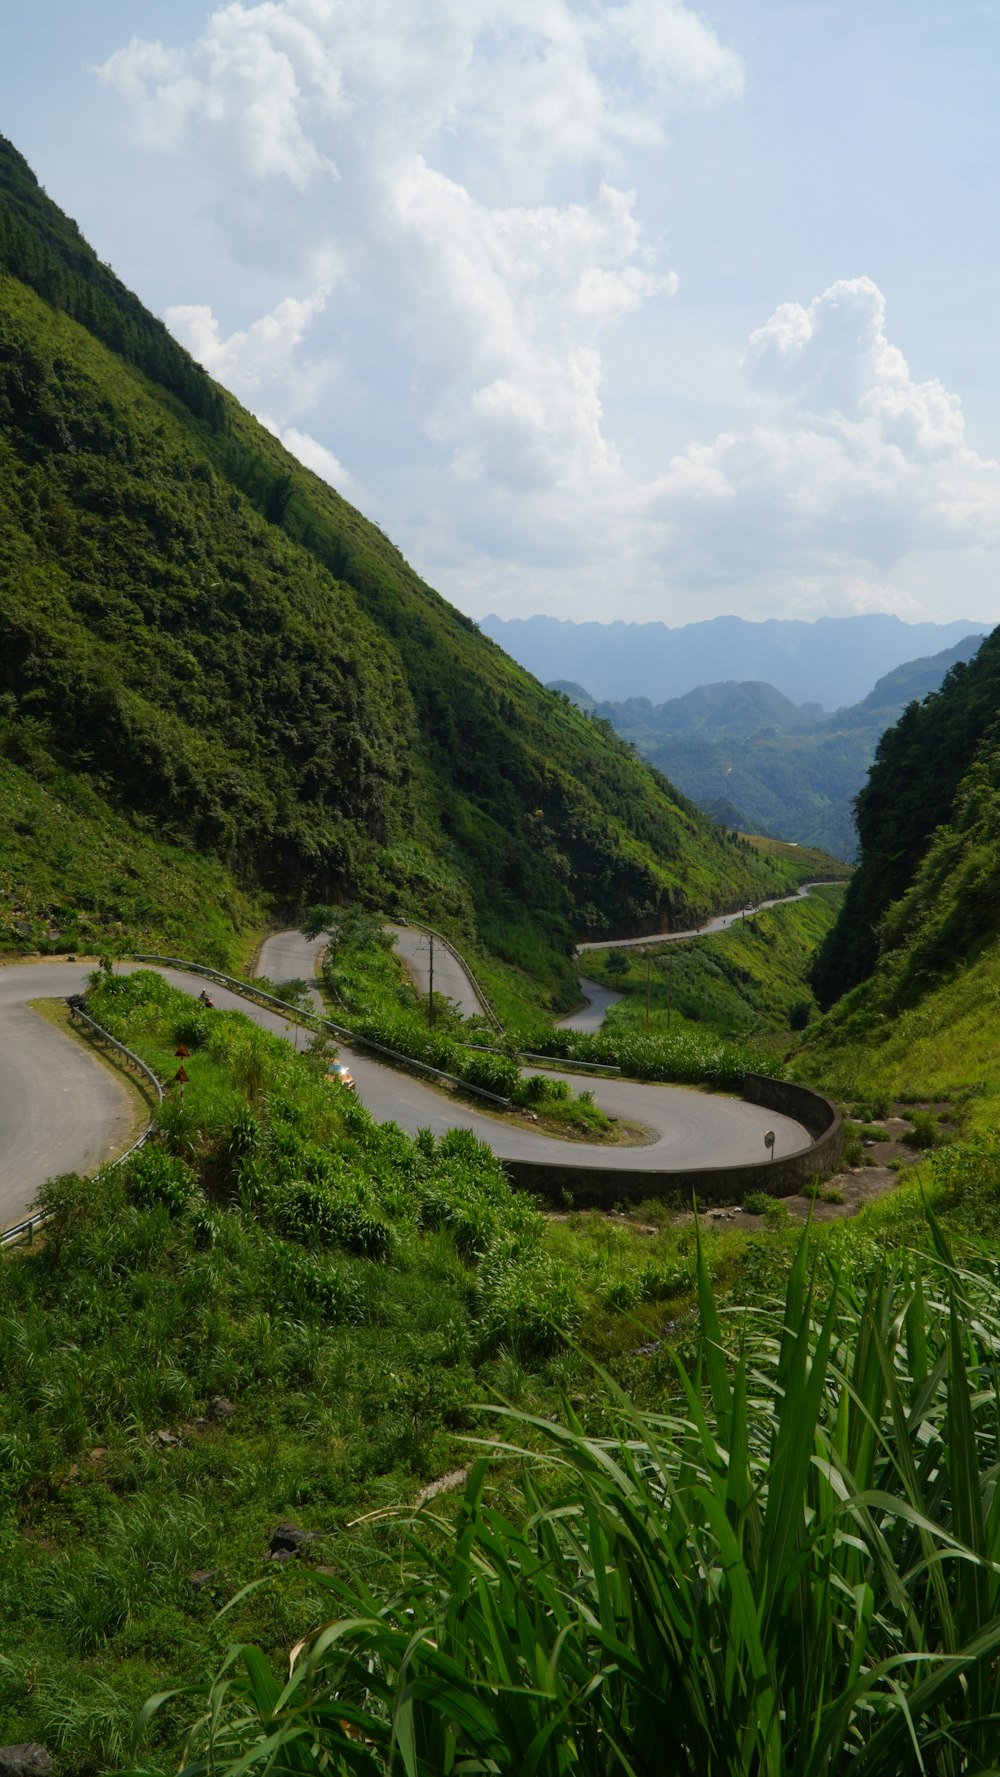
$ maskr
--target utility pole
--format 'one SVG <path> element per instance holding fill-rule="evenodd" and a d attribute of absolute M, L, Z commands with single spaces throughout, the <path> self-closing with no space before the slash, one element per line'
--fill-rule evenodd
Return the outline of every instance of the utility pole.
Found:
<path fill-rule="evenodd" d="M 667 1014 L 666 1027 L 669 1032 L 671 1027 L 673 988 L 673 979 L 674 959 L 672 950 L 668 950 L 667 959 L 668 968 L 667 975 Z"/>
<path fill-rule="evenodd" d="M 429 1028 L 433 1027 L 434 1016 L 433 995 L 434 955 L 434 940 L 433 935 L 429 935 L 430 954 L 429 971 L 428 1012 Z"/>
<path fill-rule="evenodd" d="M 650 1019 L 650 985 L 651 955 L 647 949 L 646 958 L 646 994 L 645 1017 L 645 1025 L 648 1030 Z"/>

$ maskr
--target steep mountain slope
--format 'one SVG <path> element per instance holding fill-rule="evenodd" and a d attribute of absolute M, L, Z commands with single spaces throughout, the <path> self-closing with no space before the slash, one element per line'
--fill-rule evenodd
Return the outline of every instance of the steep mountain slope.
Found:
<path fill-rule="evenodd" d="M 801 1074 L 849 1097 L 907 1097 L 917 1090 L 922 1096 L 964 1106 L 968 1129 L 995 1135 L 1000 1107 L 1000 1059 L 995 1038 L 1000 987 L 1000 744 L 995 723 L 954 794 L 949 821 L 936 829 L 905 893 L 885 911 L 879 929 L 878 953 L 871 975 L 841 997 L 820 1023 L 798 1060 Z M 996 1192 L 995 1160 L 982 1175 L 992 1195 Z"/>
<path fill-rule="evenodd" d="M 773 619 L 757 623 L 728 615 L 672 628 L 663 622 L 577 622 L 545 616 L 517 619 L 485 618 L 481 627 L 544 682 L 571 679 L 600 701 L 642 696 L 658 701 L 681 696 L 698 686 L 732 680 L 766 682 L 797 703 L 810 700 L 829 712 L 863 699 L 875 679 L 910 658 L 941 651 L 971 633 L 982 634 L 984 625 L 969 621 L 909 624 L 891 615 L 872 613 L 820 620 Z"/>
<path fill-rule="evenodd" d="M 549 954 L 566 955 L 572 933 L 643 931 L 764 891 L 762 865 L 732 844 L 607 729 L 546 692 L 410 571 L 394 545 L 284 449 L 191 361 L 96 257 L 38 186 L 18 153 L 0 140 L 0 576 L 0 772 L 18 767 L 39 784 L 78 783 L 114 815 L 173 845 L 171 869 L 196 850 L 237 881 L 289 905 L 359 893 L 379 905 L 420 908 L 505 952 L 522 949 L 526 928 Z M 91 857 L 87 883 L 70 854 L 61 863 L 65 897 L 100 930 L 119 915 L 113 883 Z M 13 909 L 36 892 L 27 854 L 1 883 L 8 941 L 20 941 Z"/>
<path fill-rule="evenodd" d="M 893 1005 L 911 1004 L 936 980 L 963 966 L 1000 931 L 1000 853 L 997 791 L 1000 786 L 1000 629 L 986 639 L 973 661 L 952 667 L 939 692 L 907 707 L 898 723 L 882 736 L 869 777 L 855 804 L 862 860 L 847 892 L 842 912 L 816 962 L 813 979 L 819 1001 L 827 1006 L 878 969 L 880 988 Z"/>

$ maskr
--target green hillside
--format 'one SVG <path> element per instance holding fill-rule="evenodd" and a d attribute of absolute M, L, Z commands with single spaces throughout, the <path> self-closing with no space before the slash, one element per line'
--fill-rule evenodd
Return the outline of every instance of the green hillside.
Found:
<path fill-rule="evenodd" d="M 815 964 L 813 986 L 825 1006 L 871 974 L 881 956 L 916 939 L 928 922 L 952 921 L 931 944 L 931 954 L 913 968 L 925 968 L 924 988 L 936 972 L 951 970 L 997 934 L 999 908 L 991 885 L 993 835 L 978 817 L 982 797 L 996 781 L 997 716 L 1000 711 L 1000 631 L 992 632 L 971 662 L 953 666 L 938 693 L 908 706 L 897 724 L 882 735 L 870 775 L 855 804 L 862 861 L 850 885 L 841 916 Z M 919 989 L 911 970 L 908 990 L 912 997 Z M 889 910 L 906 895 L 906 912 Z M 966 871 L 960 860 L 975 857 L 973 868 Z"/>
<path fill-rule="evenodd" d="M 993 632 L 972 663 L 952 669 L 939 694 L 911 707 L 883 738 L 868 781 L 857 802 L 862 861 L 848 887 L 840 916 L 821 947 L 812 971 L 815 992 L 830 1009 L 799 1058 L 799 1070 L 864 1097 L 861 1085 L 889 1094 L 968 1099 L 971 1124 L 993 1125 L 1000 1100 L 1000 1065 L 996 1057 L 995 1027 L 1000 988 L 1000 632 Z"/>
<path fill-rule="evenodd" d="M 529 929 L 554 968 L 574 937 L 678 926 L 765 889 L 762 870 L 603 726 L 547 692 L 416 577 L 386 537 L 298 462 L 201 371 L 96 258 L 7 142 L 0 147 L 0 795 L 13 807 L 15 766 L 48 792 L 72 780 L 89 805 L 162 847 L 162 879 L 175 882 L 195 853 L 212 864 L 216 901 L 241 891 L 265 895 L 278 911 L 356 894 L 388 909 L 418 909 L 502 955 L 521 952 Z M 55 858 L 42 820 L 2 869 L 0 945 L 123 929 L 136 938 L 154 929 L 70 815 Z M 219 952 L 240 939 L 195 932 Z"/>

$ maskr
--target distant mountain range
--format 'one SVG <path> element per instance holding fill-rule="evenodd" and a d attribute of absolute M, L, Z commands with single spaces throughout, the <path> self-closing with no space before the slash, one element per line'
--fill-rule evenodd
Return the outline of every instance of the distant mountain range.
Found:
<path fill-rule="evenodd" d="M 479 628 L 543 682 L 570 681 L 585 687 L 595 699 L 619 701 L 641 697 L 660 703 L 721 682 L 764 682 L 798 705 L 813 702 L 829 713 L 864 700 L 877 680 L 903 664 L 947 650 L 969 635 L 983 636 L 984 626 L 963 618 L 947 623 L 907 623 L 891 615 L 870 614 L 813 621 L 776 619 L 755 623 L 730 615 L 672 628 L 663 623 L 583 623 L 543 616 L 506 620 L 491 614 Z"/>
<path fill-rule="evenodd" d="M 598 702 L 575 681 L 557 680 L 549 683 L 581 708 L 611 724 L 703 810 L 724 825 L 820 847 L 840 857 L 851 858 L 856 850 L 852 803 L 863 784 L 880 737 L 909 704 L 938 690 L 951 668 L 976 654 L 981 638 L 970 634 L 948 650 L 898 666 L 881 678 L 863 700 L 828 717 L 817 704 L 796 705 L 770 684 L 751 681 L 707 684 L 658 705 L 638 696 L 619 702 Z"/>

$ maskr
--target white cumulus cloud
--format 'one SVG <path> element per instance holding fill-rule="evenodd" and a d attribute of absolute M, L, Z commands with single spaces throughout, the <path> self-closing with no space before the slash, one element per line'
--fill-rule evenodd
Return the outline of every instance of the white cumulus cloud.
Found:
<path fill-rule="evenodd" d="M 224 336 L 218 319 L 207 304 L 176 304 L 165 311 L 164 321 L 181 344 L 219 381 L 256 413 L 263 403 L 286 418 L 314 406 L 334 371 L 330 360 L 305 361 L 298 351 L 313 321 L 325 308 L 327 291 L 321 288 L 305 298 L 286 297 L 272 312 L 255 320 L 249 327 Z"/>
<path fill-rule="evenodd" d="M 656 297 L 673 294 L 677 278 L 640 229 L 634 192 L 618 187 L 614 174 L 632 147 L 660 140 L 669 107 L 683 101 L 714 103 L 740 91 L 740 60 L 682 0 L 598 0 L 584 8 L 569 0 L 236 0 L 210 13 L 199 36 L 181 49 L 135 38 L 104 63 L 98 74 L 128 104 L 144 141 L 194 156 L 212 215 L 237 260 L 270 266 L 297 281 L 333 262 L 358 307 L 370 296 L 374 325 L 390 326 L 410 357 L 410 390 L 427 436 L 464 487 L 486 476 L 524 489 L 617 472 L 617 453 L 602 431 L 600 335 Z M 245 332 L 228 335 L 197 300 L 172 306 L 168 324 L 239 395 L 279 410 L 276 383 L 314 381 L 316 365 L 298 374 L 291 302 Z M 566 168 L 586 187 L 570 200 L 555 191 Z M 302 401 L 297 385 L 284 417 Z"/>
<path fill-rule="evenodd" d="M 807 306 L 785 303 L 750 338 L 743 365 L 767 413 L 761 423 L 687 448 L 647 490 L 647 511 L 665 526 L 662 542 L 682 572 L 698 581 L 731 577 L 741 563 L 752 574 L 843 572 L 843 596 L 856 608 L 874 608 L 870 580 L 860 570 L 886 575 L 905 557 L 921 549 L 984 548 L 1000 541 L 1000 464 L 977 453 L 967 442 L 961 402 L 938 381 L 915 381 L 903 355 L 887 336 L 884 295 L 869 278 L 837 281 Z"/>
<path fill-rule="evenodd" d="M 241 295 L 227 317 L 205 303 L 194 265 L 166 320 L 180 340 L 326 480 L 345 485 L 341 453 L 370 488 L 385 526 L 457 603 L 504 609 L 505 598 L 571 612 L 577 600 L 654 615 L 702 600 L 756 610 L 909 609 L 908 563 L 990 548 L 1000 539 L 1000 467 L 968 443 L 960 399 L 937 380 L 918 380 L 889 336 L 883 294 L 868 277 L 839 280 L 809 303 L 784 302 L 750 337 L 726 427 L 681 449 L 662 467 L 625 468 L 631 453 L 608 427 L 607 338 L 678 288 L 661 240 L 646 232 L 641 174 L 653 164 L 680 179 L 665 147 L 681 108 L 737 101 L 744 81 L 741 60 L 692 6 L 674 0 L 234 0 L 207 12 L 201 32 L 180 47 L 134 38 L 98 70 L 149 145 L 177 157 L 226 245 L 234 272 L 259 274 L 267 312 L 246 326 Z M 664 322 L 658 358 L 670 360 L 669 320 Z"/>

